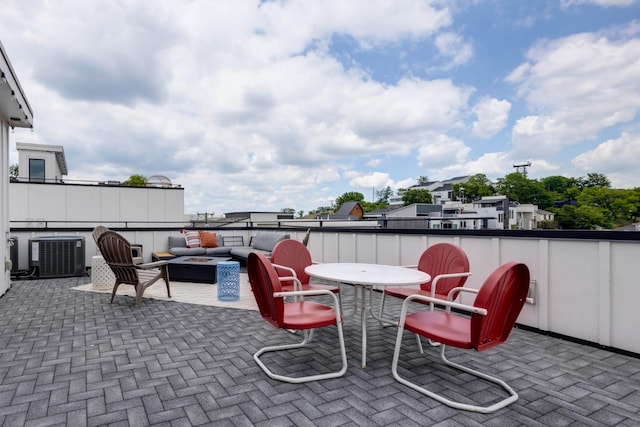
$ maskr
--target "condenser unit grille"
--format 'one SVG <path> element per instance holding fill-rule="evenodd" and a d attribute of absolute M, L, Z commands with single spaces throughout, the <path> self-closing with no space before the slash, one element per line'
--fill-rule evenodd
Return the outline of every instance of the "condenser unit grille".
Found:
<path fill-rule="evenodd" d="M 30 266 L 35 268 L 37 277 L 57 277 L 80 276 L 84 275 L 84 238 L 69 237 L 71 238 L 43 238 L 33 239 L 29 241 L 30 247 Z"/>

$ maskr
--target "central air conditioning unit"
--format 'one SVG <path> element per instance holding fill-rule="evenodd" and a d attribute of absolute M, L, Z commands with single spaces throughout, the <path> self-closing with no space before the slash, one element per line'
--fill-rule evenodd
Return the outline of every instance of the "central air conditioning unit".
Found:
<path fill-rule="evenodd" d="M 29 263 L 29 267 L 34 270 L 34 276 L 41 278 L 67 277 L 74 276 L 83 276 L 85 271 L 85 242 L 84 237 L 72 236 L 53 236 L 49 237 L 40 237 L 28 240 Z"/>

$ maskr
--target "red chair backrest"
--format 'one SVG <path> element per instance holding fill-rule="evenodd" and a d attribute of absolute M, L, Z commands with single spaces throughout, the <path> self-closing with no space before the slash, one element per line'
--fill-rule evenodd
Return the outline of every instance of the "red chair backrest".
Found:
<path fill-rule="evenodd" d="M 530 275 L 528 267 L 524 263 L 509 262 L 496 269 L 485 281 L 478 293 L 474 302 L 473 306 L 488 309 L 488 314 L 484 316 L 476 314 L 471 314 L 471 346 L 479 351 L 493 347 L 505 341 L 508 337 L 524 305 L 528 292 Z"/>
<path fill-rule="evenodd" d="M 253 294 L 262 316 L 267 322 L 278 328 L 282 327 L 284 311 L 284 302 L 282 297 L 274 297 L 272 293 L 283 291 L 275 269 L 264 255 L 257 253 L 250 253 L 247 259 L 247 271 Z"/>
<path fill-rule="evenodd" d="M 469 261 L 467 255 L 459 246 L 448 243 L 437 243 L 427 248 L 420 257 L 418 264 L 418 269 L 427 273 L 433 278 L 441 274 L 470 272 Z M 452 288 L 464 286 L 468 276 L 464 277 L 443 279 L 437 282 L 437 294 L 446 296 Z M 427 291 L 431 291 L 431 282 L 421 285 L 421 289 Z"/>
<path fill-rule="evenodd" d="M 304 269 L 308 266 L 312 265 L 312 258 L 308 249 L 299 241 L 291 239 L 286 239 L 277 243 L 274 247 L 271 254 L 271 262 L 291 268 L 296 272 L 296 276 L 302 284 L 308 284 L 311 278 L 305 273 Z M 290 273 L 279 269 L 277 274 L 281 276 L 290 276 Z"/>

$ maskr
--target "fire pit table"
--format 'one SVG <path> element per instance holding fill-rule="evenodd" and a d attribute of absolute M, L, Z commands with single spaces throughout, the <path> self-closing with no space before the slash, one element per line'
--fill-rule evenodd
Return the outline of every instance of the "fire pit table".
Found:
<path fill-rule="evenodd" d="M 231 257 L 216 257 L 194 256 L 183 256 L 168 260 L 168 264 L 169 280 L 174 281 L 194 282 L 203 283 L 216 283 L 217 279 L 217 266 L 218 262 L 231 260 Z"/>

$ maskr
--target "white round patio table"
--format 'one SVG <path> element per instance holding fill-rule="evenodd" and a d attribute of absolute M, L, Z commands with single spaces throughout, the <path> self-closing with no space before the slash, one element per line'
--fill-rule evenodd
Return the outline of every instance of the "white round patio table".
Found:
<path fill-rule="evenodd" d="M 354 313 L 356 309 L 358 288 L 362 289 L 361 316 L 362 346 L 362 368 L 366 367 L 367 332 L 366 325 L 366 300 L 365 293 L 369 293 L 371 302 L 371 293 L 374 286 L 379 286 L 383 287 L 396 286 L 400 287 L 418 285 L 431 281 L 431 275 L 419 270 L 404 267 L 379 264 L 355 263 L 320 263 L 306 267 L 305 272 L 309 275 L 316 278 L 355 286 Z M 375 316 L 371 307 L 372 316 Z"/>

